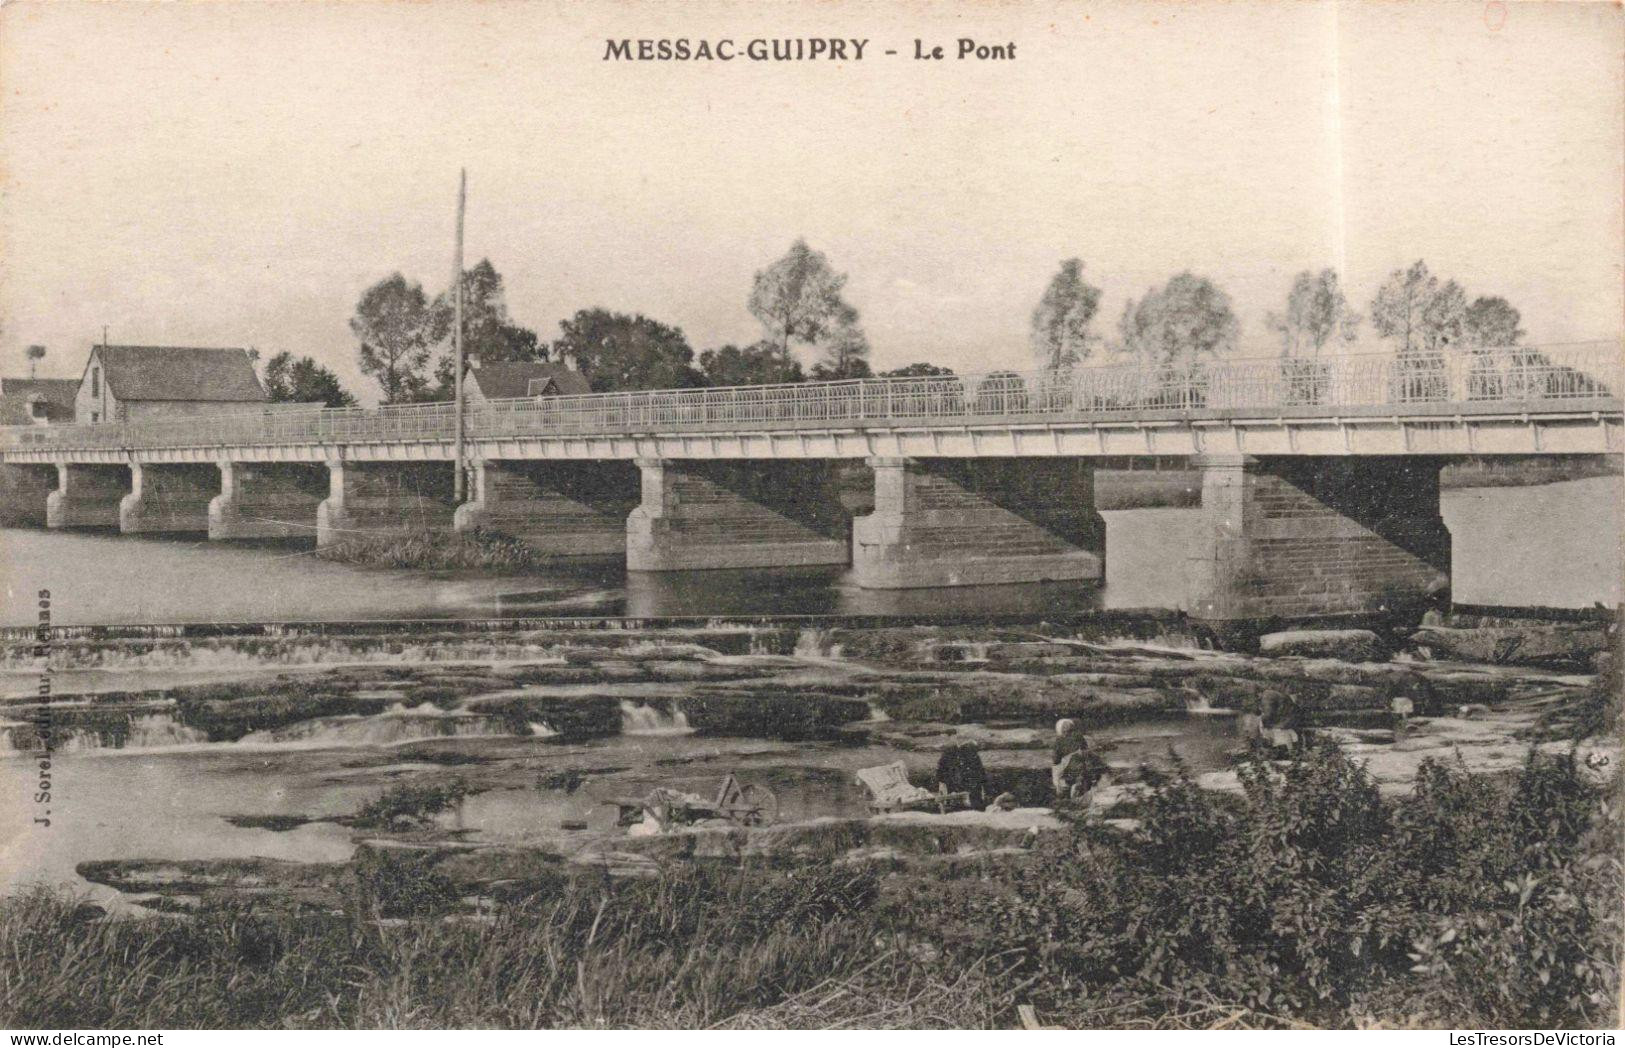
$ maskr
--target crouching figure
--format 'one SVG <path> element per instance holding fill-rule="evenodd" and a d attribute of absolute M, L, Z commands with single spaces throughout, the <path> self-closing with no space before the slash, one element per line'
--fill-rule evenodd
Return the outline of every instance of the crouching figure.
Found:
<path fill-rule="evenodd" d="M 1055 726 L 1056 738 L 1052 750 L 1051 778 L 1057 800 L 1082 798 L 1105 779 L 1108 770 L 1103 760 L 1090 750 L 1088 738 L 1073 719 L 1060 719 Z"/>

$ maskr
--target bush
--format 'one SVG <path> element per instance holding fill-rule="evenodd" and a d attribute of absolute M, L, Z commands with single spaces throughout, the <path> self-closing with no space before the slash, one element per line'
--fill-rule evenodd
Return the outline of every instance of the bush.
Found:
<path fill-rule="evenodd" d="M 1138 827 L 1125 836 L 1086 820 L 1038 847 L 1025 866 L 971 892 L 923 889 L 894 913 L 918 935 L 940 933 L 943 946 L 966 962 L 986 952 L 1014 951 L 1037 984 L 1033 996 L 1061 1021 L 1090 1024 L 1095 1009 L 1112 1000 L 1112 1014 L 1159 1024 L 1241 1013 L 1250 1024 L 1306 1022 L 1334 1026 L 1374 1022 L 1491 1027 L 1593 1026 L 1611 1023 L 1622 931 L 1617 809 L 1587 782 L 1572 757 L 1530 756 L 1517 780 L 1502 783 L 1436 762 L 1424 764 L 1413 794 L 1392 804 L 1382 798 L 1364 768 L 1330 745 L 1313 745 L 1284 766 L 1251 761 L 1241 768 L 1242 798 L 1203 791 L 1182 767 L 1172 776 L 1149 775 Z"/>
<path fill-rule="evenodd" d="M 388 788 L 381 796 L 364 804 L 351 821 L 357 826 L 386 826 L 399 819 L 421 822 L 436 814 L 459 805 L 470 792 L 469 786 L 461 777 L 439 782 L 403 783 Z"/>
<path fill-rule="evenodd" d="M 466 890 L 436 852 L 366 849 L 358 856 L 356 906 L 345 916 L 211 911 L 194 917 L 99 921 L 60 896 L 16 894 L 0 903 L 0 1022 L 16 1027 L 464 1026 L 646 1026 L 1011 1023 L 1016 1002 L 1033 1002 L 1047 1022 L 1084 1027 L 1349 1024 L 1547 1029 L 1612 1025 L 1624 935 L 1618 794 L 1591 785 L 1572 756 L 1531 755 L 1517 775 L 1494 780 L 1449 763 L 1426 763 L 1408 797 L 1384 799 L 1363 767 L 1330 745 L 1311 745 L 1289 763 L 1245 765 L 1240 797 L 1201 790 L 1186 768 L 1149 780 L 1138 826 L 1126 832 L 1080 816 L 1067 832 L 1043 835 L 1021 859 L 957 857 L 924 873 L 886 876 L 828 861 L 799 867 L 685 867 L 625 883 L 583 875 L 501 904 L 481 922 L 448 918 Z M 441 801 L 394 791 L 374 804 L 381 814 L 430 809 Z"/>
<path fill-rule="evenodd" d="M 477 528 L 464 532 L 422 529 L 408 532 L 350 536 L 316 550 L 316 556 L 332 561 L 368 567 L 427 570 L 471 570 L 522 571 L 543 567 L 550 559 L 519 539 Z"/>

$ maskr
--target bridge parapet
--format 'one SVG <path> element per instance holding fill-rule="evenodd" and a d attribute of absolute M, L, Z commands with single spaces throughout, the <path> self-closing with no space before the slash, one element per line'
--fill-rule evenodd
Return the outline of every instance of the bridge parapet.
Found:
<path fill-rule="evenodd" d="M 1212 360 L 1185 366 L 1127 364 L 1044 372 L 1002 372 L 971 376 L 938 376 L 492 400 L 466 409 L 466 435 L 474 441 L 545 436 L 617 436 L 894 428 L 945 429 L 1006 424 L 1274 418 L 1320 419 L 1368 416 L 1422 418 L 1447 416 L 1576 413 L 1621 414 L 1625 367 L 1618 342 L 1476 349 L 1444 353 Z M 454 426 L 453 404 L 433 403 L 375 408 L 275 410 L 117 423 L 0 428 L 0 460 L 21 460 L 20 453 L 105 449 L 210 448 L 450 441 Z"/>

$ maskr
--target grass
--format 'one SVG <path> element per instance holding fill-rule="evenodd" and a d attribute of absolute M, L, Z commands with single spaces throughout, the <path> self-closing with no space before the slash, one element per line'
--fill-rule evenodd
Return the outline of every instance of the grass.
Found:
<path fill-rule="evenodd" d="M 1383 799 L 1361 766 L 1323 746 L 1286 765 L 1246 767 L 1243 799 L 1203 793 L 1183 774 L 1153 782 L 1139 829 L 1124 833 L 1085 819 L 1020 854 L 891 873 L 840 863 L 834 853 L 793 866 L 763 858 L 738 866 L 677 865 L 650 879 L 616 880 L 549 869 L 506 887 L 503 900 L 470 919 L 459 887 L 411 852 L 359 856 L 342 914 L 218 906 L 189 916 L 106 918 L 62 894 L 37 889 L 0 900 L 0 1025 L 20 1028 L 551 1027 L 980 1027 L 1017 1025 L 1017 1005 L 1034 1005 L 1042 1022 L 1067 1026 L 1192 1028 L 1402 1025 L 1457 1028 L 1594 1027 L 1615 1024 L 1622 940 L 1619 781 L 1599 787 L 1569 758 L 1531 757 L 1519 776 L 1490 778 L 1442 764 L 1426 765 L 1410 797 Z"/>
<path fill-rule="evenodd" d="M 513 572 L 540 568 L 550 563 L 550 559 L 518 539 L 481 529 L 462 532 L 417 529 L 401 533 L 352 536 L 315 550 L 321 559 L 367 567 L 424 570 L 481 570 Z"/>

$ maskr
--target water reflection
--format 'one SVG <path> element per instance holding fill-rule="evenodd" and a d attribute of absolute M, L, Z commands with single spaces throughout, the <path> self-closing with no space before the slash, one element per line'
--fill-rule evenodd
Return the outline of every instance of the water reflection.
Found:
<path fill-rule="evenodd" d="M 530 615 L 634 615 L 805 614 L 809 615 L 1040 614 L 1111 608 L 1180 607 L 1201 511 L 1184 507 L 1106 511 L 1107 545 L 1105 584 L 1070 582 L 897 591 L 861 590 L 845 568 L 629 573 L 613 562 L 563 562 L 545 571 L 502 576 L 354 568 L 317 559 L 307 545 L 226 543 L 98 533 L 0 529 L 0 622 L 12 626 L 34 622 L 36 591 L 50 589 L 57 624 Z M 1463 602 L 1581 606 L 1625 600 L 1621 579 L 1625 522 L 1625 487 L 1616 476 L 1521 488 L 1456 489 L 1444 492 L 1441 509 L 1455 541 L 1455 596 Z"/>

